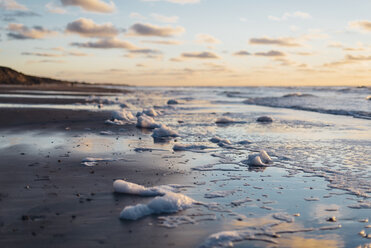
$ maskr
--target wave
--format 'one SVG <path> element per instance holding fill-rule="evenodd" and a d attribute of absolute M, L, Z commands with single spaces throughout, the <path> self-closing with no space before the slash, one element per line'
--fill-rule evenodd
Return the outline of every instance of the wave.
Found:
<path fill-rule="evenodd" d="M 355 110 L 333 109 L 328 109 L 319 107 L 309 106 L 304 105 L 308 102 L 303 102 L 293 101 L 285 101 L 283 100 L 288 97 L 282 96 L 284 97 L 270 97 L 250 98 L 242 102 L 251 105 L 256 105 L 272 107 L 279 108 L 285 108 L 299 110 L 315 112 L 328 114 L 337 115 L 351 116 L 355 118 L 367 119 L 371 120 L 371 112 Z"/>

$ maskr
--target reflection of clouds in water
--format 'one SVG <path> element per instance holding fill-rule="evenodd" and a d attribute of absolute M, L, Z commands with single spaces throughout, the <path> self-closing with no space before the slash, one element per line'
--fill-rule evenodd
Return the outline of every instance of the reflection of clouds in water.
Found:
<path fill-rule="evenodd" d="M 343 242 L 341 241 L 341 237 L 337 235 L 326 235 L 325 237 L 323 236 L 316 236 L 316 238 L 308 238 L 300 236 L 295 236 L 283 237 L 278 240 L 279 242 L 279 247 L 298 248 L 298 247 L 303 248 L 314 248 L 323 247 L 330 248 L 343 247 Z"/>
<path fill-rule="evenodd" d="M 344 215 L 344 211 L 340 211 L 340 209 L 342 210 L 340 205 L 334 204 L 314 204 L 313 209 L 313 211 L 311 211 L 311 214 L 314 218 L 322 220 L 319 222 L 322 223 L 326 222 L 326 218 L 333 216 L 335 216 L 338 218 L 343 216 Z"/>

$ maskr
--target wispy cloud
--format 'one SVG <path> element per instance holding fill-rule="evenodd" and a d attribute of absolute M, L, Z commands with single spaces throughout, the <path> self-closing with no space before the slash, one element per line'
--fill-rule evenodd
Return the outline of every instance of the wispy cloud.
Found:
<path fill-rule="evenodd" d="M 152 13 L 151 16 L 153 19 L 159 22 L 168 23 L 174 23 L 178 22 L 179 18 L 178 16 L 166 16 L 155 13 Z"/>
<path fill-rule="evenodd" d="M 8 10 L 12 10 L 27 11 L 28 9 L 27 7 L 21 4 L 20 4 L 14 0 L 0 0 L 0 8 L 3 9 Z"/>
<path fill-rule="evenodd" d="M 156 2 L 163 1 L 172 3 L 181 4 L 193 4 L 198 3 L 202 0 L 141 0 L 144 2 Z"/>
<path fill-rule="evenodd" d="M 74 33 L 84 37 L 112 37 L 116 36 L 119 32 L 111 23 L 100 24 L 96 24 L 93 20 L 84 18 L 81 18 L 77 20 L 67 24 L 66 31 L 68 33 Z"/>
<path fill-rule="evenodd" d="M 50 2 L 46 4 L 45 7 L 48 11 L 48 12 L 56 14 L 65 14 L 67 11 L 54 3 L 55 2 Z"/>
<path fill-rule="evenodd" d="M 128 35 L 131 36 L 150 36 L 165 37 L 169 37 L 177 35 L 179 35 L 185 32 L 185 28 L 178 26 L 179 27 L 163 26 L 159 26 L 151 24 L 147 24 L 137 23 L 130 27 Z"/>
<path fill-rule="evenodd" d="M 348 27 L 349 27 L 353 29 L 357 29 L 364 32 L 371 32 L 371 21 L 367 20 L 358 20 L 356 21 L 352 21 L 348 23 Z"/>
<path fill-rule="evenodd" d="M 250 44 L 255 45 L 272 45 L 288 47 L 297 47 L 301 46 L 295 39 L 290 37 L 274 38 L 267 37 L 263 37 L 261 38 L 251 38 L 249 41 Z"/>
<path fill-rule="evenodd" d="M 286 12 L 280 17 L 272 16 L 268 16 L 268 19 L 275 21 L 281 21 L 286 20 L 290 18 L 294 18 L 307 19 L 311 18 L 311 15 L 307 13 L 300 11 L 297 11 L 293 12 Z"/>
<path fill-rule="evenodd" d="M 24 40 L 27 39 L 40 39 L 44 38 L 48 36 L 52 36 L 57 34 L 57 32 L 50 30 L 44 28 L 40 26 L 35 26 L 31 28 L 27 27 L 22 24 L 12 23 L 10 25 L 9 23 L 7 30 L 12 31 L 7 34 L 9 38 L 14 39 Z"/>
<path fill-rule="evenodd" d="M 183 58 L 189 58 L 206 59 L 217 59 L 221 58 L 216 54 L 211 52 L 204 51 L 206 52 L 190 52 L 182 53 L 181 56 Z"/>
<path fill-rule="evenodd" d="M 196 37 L 196 42 L 200 44 L 220 44 L 221 42 L 221 41 L 211 35 L 207 34 L 198 34 Z"/>
<path fill-rule="evenodd" d="M 237 52 L 236 52 L 232 55 L 237 56 L 247 56 L 252 54 L 244 50 L 242 50 Z"/>
<path fill-rule="evenodd" d="M 145 43 L 161 45 L 180 45 L 184 42 L 176 40 L 175 40 L 144 40 L 140 42 Z"/>
<path fill-rule="evenodd" d="M 133 50 L 131 49 L 137 49 L 137 47 L 131 43 L 127 41 L 123 41 L 116 38 L 105 38 L 94 42 L 89 42 L 83 43 L 75 42 L 70 44 L 73 46 L 85 48 L 91 48 L 108 49 L 112 49 L 117 48 Z"/>
<path fill-rule="evenodd" d="M 272 50 L 271 50 L 267 52 L 260 52 L 254 53 L 255 56 L 259 56 L 272 57 L 281 57 L 286 56 L 286 54 L 280 51 Z"/>
<path fill-rule="evenodd" d="M 115 4 L 111 1 L 108 3 L 101 0 L 60 0 L 62 5 L 65 6 L 77 6 L 81 8 L 86 11 L 90 12 L 105 13 L 110 13 L 114 11 L 116 7 L 115 8 Z"/>

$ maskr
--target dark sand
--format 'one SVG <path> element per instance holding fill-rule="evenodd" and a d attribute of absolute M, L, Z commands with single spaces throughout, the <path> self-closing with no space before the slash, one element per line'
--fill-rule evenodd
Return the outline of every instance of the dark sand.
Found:
<path fill-rule="evenodd" d="M 2 144 L 0 152 L 0 247 L 196 247 L 202 243 L 204 237 L 213 232 L 209 224 L 204 222 L 197 225 L 184 225 L 172 230 L 157 226 L 157 217 L 153 216 L 137 221 L 121 221 L 118 216 L 124 206 L 145 202 L 151 199 L 135 196 L 113 194 L 112 181 L 119 178 L 147 186 L 186 182 L 189 178 L 184 174 L 179 173 L 171 164 L 176 164 L 176 158 L 171 161 L 158 158 L 154 160 L 150 153 L 140 153 L 132 155 L 123 161 L 111 162 L 107 165 L 101 164 L 95 167 L 88 167 L 81 165 L 81 161 L 87 155 L 70 150 L 53 148 L 41 149 L 26 142 L 22 145 Z M 109 117 L 109 112 L 99 112 L 64 110 L 38 109 L 2 108 L 0 116 L 0 138 L 16 134 L 22 140 L 22 133 L 32 130 L 52 139 L 56 133 L 62 133 L 67 138 L 72 139 L 76 136 L 98 132 L 105 129 L 104 121 Z M 140 135 L 141 131 L 132 126 L 125 126 L 118 138 L 132 137 L 134 135 Z M 87 123 L 91 130 L 85 130 Z"/>

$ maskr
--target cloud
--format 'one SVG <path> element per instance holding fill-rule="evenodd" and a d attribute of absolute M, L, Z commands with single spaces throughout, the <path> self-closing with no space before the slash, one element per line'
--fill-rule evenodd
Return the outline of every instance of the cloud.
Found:
<path fill-rule="evenodd" d="M 358 20 L 356 21 L 352 21 L 348 23 L 348 26 L 353 29 L 357 29 L 362 31 L 365 32 L 371 32 L 371 21 L 365 20 Z"/>
<path fill-rule="evenodd" d="M 268 19 L 275 21 L 281 21 L 286 20 L 290 18 L 294 18 L 309 19 L 311 18 L 311 15 L 307 13 L 299 11 L 295 11 L 297 12 L 291 12 L 293 13 L 288 12 L 284 13 L 281 17 L 269 16 L 268 15 Z"/>
<path fill-rule="evenodd" d="M 294 38 L 289 37 L 275 38 L 264 37 L 260 38 L 251 38 L 249 42 L 250 44 L 255 45 L 272 45 L 288 47 L 297 47 L 302 45 L 298 43 L 297 43 Z"/>
<path fill-rule="evenodd" d="M 329 44 L 328 47 L 333 48 L 338 48 L 343 50 L 344 51 L 365 51 L 366 49 L 363 45 L 362 43 L 358 42 L 356 47 L 349 47 L 345 46 L 342 44 L 338 42 L 333 42 Z"/>
<path fill-rule="evenodd" d="M 151 17 L 157 21 L 167 23 L 174 23 L 178 22 L 179 18 L 178 16 L 166 16 L 154 13 L 153 14 L 152 12 Z"/>
<path fill-rule="evenodd" d="M 12 31 L 7 34 L 9 38 L 16 39 L 24 40 L 25 39 L 41 39 L 50 36 L 56 35 L 56 32 L 44 28 L 40 26 L 35 26 L 32 28 L 22 25 L 24 24 L 11 23 L 12 24 L 9 24 L 7 30 Z"/>
<path fill-rule="evenodd" d="M 70 33 L 74 33 L 84 37 L 112 37 L 116 36 L 119 32 L 111 23 L 107 23 L 99 25 L 100 24 L 95 24 L 93 20 L 84 18 L 81 18 L 77 20 L 68 24 L 66 28 L 66 32 Z"/>
<path fill-rule="evenodd" d="M 73 46 L 84 48 L 90 48 L 109 49 L 118 48 L 131 50 L 136 49 L 137 49 L 137 47 L 131 43 L 127 41 L 117 40 L 119 39 L 113 38 L 103 38 L 105 39 L 101 39 L 95 42 L 78 43 L 78 42 L 71 43 L 72 47 Z"/>
<path fill-rule="evenodd" d="M 161 27 L 156 25 L 148 24 L 137 23 L 133 25 L 132 25 L 129 30 L 129 36 L 153 36 L 164 37 L 168 37 L 176 35 L 179 35 L 185 32 L 184 28 L 179 26 L 174 28 L 170 26 Z"/>
<path fill-rule="evenodd" d="M 237 56 L 247 56 L 252 54 L 244 50 L 242 50 L 237 52 L 236 52 L 232 55 Z"/>
<path fill-rule="evenodd" d="M 45 8 L 49 11 L 48 12 L 56 14 L 65 14 L 66 12 L 66 10 L 56 5 L 56 4 L 52 2 L 45 4 Z"/>
<path fill-rule="evenodd" d="M 10 10 L 14 10 L 27 11 L 28 9 L 27 7 L 23 5 L 18 3 L 14 0 L 0 0 L 0 7 L 1 9 Z"/>
<path fill-rule="evenodd" d="M 161 54 L 161 51 L 153 49 L 143 48 L 145 49 L 134 49 L 129 51 L 130 53 L 137 54 Z"/>
<path fill-rule="evenodd" d="M 202 0 L 141 0 L 144 2 L 155 2 L 164 1 L 172 3 L 181 4 L 193 4 L 198 3 Z"/>
<path fill-rule="evenodd" d="M 183 58 L 189 58 L 206 59 L 219 59 L 220 57 L 214 53 L 205 51 L 206 52 L 194 52 L 182 53 L 181 56 Z"/>
<path fill-rule="evenodd" d="M 174 40 L 158 40 L 160 41 L 156 40 L 145 40 L 140 42 L 145 43 L 147 43 L 161 45 L 179 45 L 183 43 L 182 41 Z"/>
<path fill-rule="evenodd" d="M 212 36 L 208 34 L 198 34 L 196 37 L 196 42 L 202 44 L 220 44 L 221 42 L 221 41 Z"/>
<path fill-rule="evenodd" d="M 63 57 L 63 55 L 62 54 L 58 54 L 44 53 L 28 52 L 22 52 L 21 55 L 32 56 L 47 57 Z"/>
<path fill-rule="evenodd" d="M 62 5 L 65 6 L 76 6 L 80 7 L 86 11 L 90 12 L 105 13 L 110 13 L 114 11 L 116 7 L 115 8 L 115 4 L 111 1 L 107 3 L 101 0 L 60 0 Z"/>
<path fill-rule="evenodd" d="M 131 12 L 133 13 L 130 13 L 129 17 L 132 19 L 139 19 L 143 20 L 147 18 L 146 17 L 142 15 L 141 14 L 136 12 Z"/>
<path fill-rule="evenodd" d="M 365 56 L 361 55 L 357 56 L 350 55 L 346 55 L 346 59 L 348 60 L 355 61 L 371 61 L 371 56 Z"/>
<path fill-rule="evenodd" d="M 286 54 L 282 52 L 274 50 L 271 50 L 267 52 L 260 52 L 254 53 L 255 56 L 259 56 L 274 57 L 279 57 L 286 56 Z"/>
<path fill-rule="evenodd" d="M 1 19 L 6 22 L 11 22 L 16 21 L 17 18 L 30 17 L 38 17 L 42 16 L 34 12 L 30 11 L 13 11 L 10 13 L 3 13 Z"/>

